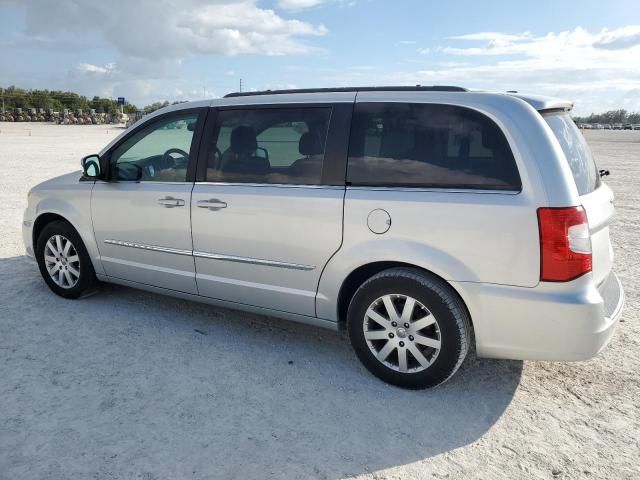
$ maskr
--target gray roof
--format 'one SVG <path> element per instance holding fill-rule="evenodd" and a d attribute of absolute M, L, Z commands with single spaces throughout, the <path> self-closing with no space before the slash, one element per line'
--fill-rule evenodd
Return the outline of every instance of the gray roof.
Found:
<path fill-rule="evenodd" d="M 427 87 L 418 87 L 413 90 L 409 87 L 363 87 L 361 92 L 358 88 L 316 89 L 319 91 L 310 91 L 310 89 L 267 92 L 262 92 L 245 96 L 234 95 L 230 97 L 183 103 L 169 106 L 156 111 L 146 116 L 145 120 L 168 111 L 205 106 L 253 105 L 281 103 L 305 103 L 309 102 L 348 103 L 353 102 L 356 96 L 373 100 L 384 101 L 397 101 L 410 100 L 411 98 L 428 99 L 440 98 L 447 99 L 478 96 L 514 97 L 524 101 L 539 111 L 552 110 L 562 110 L 569 111 L 574 107 L 571 101 L 550 97 L 522 94 L 515 92 L 509 92 L 505 93 L 458 90 L 446 90 L 453 87 L 444 87 L 440 92 L 436 87 L 432 90 Z"/>

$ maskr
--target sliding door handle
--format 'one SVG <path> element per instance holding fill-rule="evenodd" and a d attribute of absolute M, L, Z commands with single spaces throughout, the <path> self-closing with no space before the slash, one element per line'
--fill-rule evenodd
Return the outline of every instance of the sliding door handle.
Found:
<path fill-rule="evenodd" d="M 166 208 L 172 208 L 176 207 L 183 206 L 185 205 L 185 201 L 183 199 L 179 199 L 169 196 L 157 200 L 158 204 L 163 206 Z"/>
<path fill-rule="evenodd" d="M 207 200 L 202 200 L 197 202 L 197 208 L 206 208 L 210 210 L 215 211 L 225 208 L 227 208 L 227 203 L 218 199 L 211 199 Z"/>

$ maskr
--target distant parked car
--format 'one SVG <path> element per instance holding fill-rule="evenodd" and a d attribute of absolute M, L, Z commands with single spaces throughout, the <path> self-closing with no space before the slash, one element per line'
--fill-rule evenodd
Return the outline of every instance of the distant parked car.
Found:
<path fill-rule="evenodd" d="M 632 126 L 632 130 L 640 130 L 640 124 L 635 124 Z"/>
<path fill-rule="evenodd" d="M 628 124 L 624 124 L 624 130 L 633 130 L 633 125 L 629 123 Z"/>
<path fill-rule="evenodd" d="M 616 130 L 622 130 L 623 128 L 623 124 L 619 123 L 617 123 L 613 125 L 613 129 Z"/>
<path fill-rule="evenodd" d="M 584 124 L 583 127 L 585 129 L 593 129 L 593 126 L 590 124 Z"/>
<path fill-rule="evenodd" d="M 604 127 L 605 130 L 611 130 L 613 128 L 611 124 L 605 124 Z"/>

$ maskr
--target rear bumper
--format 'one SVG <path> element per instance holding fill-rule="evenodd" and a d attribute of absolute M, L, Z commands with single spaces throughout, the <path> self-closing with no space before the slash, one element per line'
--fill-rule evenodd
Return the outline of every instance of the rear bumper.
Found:
<path fill-rule="evenodd" d="M 478 356 L 484 357 L 529 360 L 569 361 L 586 360 L 596 355 L 606 347 L 614 333 L 624 305 L 624 293 L 618 277 L 613 272 L 597 289 L 590 274 L 568 283 L 540 283 L 536 288 L 526 288 L 461 282 L 453 284 L 461 294 L 470 311 L 473 322 Z"/>

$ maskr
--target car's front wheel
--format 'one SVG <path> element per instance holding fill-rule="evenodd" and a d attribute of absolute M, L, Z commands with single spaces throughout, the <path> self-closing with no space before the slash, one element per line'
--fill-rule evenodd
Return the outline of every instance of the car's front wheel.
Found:
<path fill-rule="evenodd" d="M 347 325 L 350 339 L 357 355 L 368 370 L 386 382 L 405 388 L 417 389 L 433 387 L 446 381 L 456 372 L 466 356 L 470 345 L 471 329 L 469 316 L 461 300 L 446 282 L 421 270 L 410 268 L 393 268 L 376 274 L 364 283 L 353 296 L 347 313 Z"/>
<path fill-rule="evenodd" d="M 92 287 L 96 281 L 95 272 L 87 251 L 78 233 L 67 221 L 59 220 L 47 224 L 37 237 L 35 252 L 40 271 L 46 283 L 53 292 L 65 298 L 78 298 Z"/>

